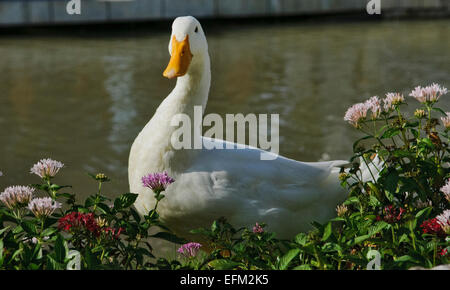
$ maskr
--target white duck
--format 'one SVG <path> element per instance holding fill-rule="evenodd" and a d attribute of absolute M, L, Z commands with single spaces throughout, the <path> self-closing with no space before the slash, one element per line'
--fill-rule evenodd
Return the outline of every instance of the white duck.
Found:
<path fill-rule="evenodd" d="M 223 216 L 232 224 L 237 227 L 254 225 L 257 221 L 267 223 L 269 230 L 276 232 L 278 238 L 292 238 L 295 234 L 310 228 L 312 221 L 323 221 L 335 215 L 335 208 L 346 198 L 346 191 L 340 187 L 338 177 L 340 167 L 348 165 L 348 161 L 311 162 L 301 162 L 279 156 L 274 160 L 260 160 L 262 150 L 248 146 L 244 149 L 234 150 L 218 149 L 184 150 L 175 150 L 170 143 L 172 133 L 178 128 L 169 125 L 173 115 L 183 113 L 193 118 L 193 106 L 200 106 L 204 109 L 207 102 L 211 79 L 209 54 L 205 35 L 199 22 L 192 16 L 176 18 L 172 26 L 172 33 L 169 45 L 170 62 L 163 76 L 170 78 L 178 78 L 174 89 L 161 104 L 151 119 L 136 138 L 131 148 L 129 159 L 129 173 L 130 191 L 139 194 L 134 206 L 141 215 L 147 214 L 154 207 L 155 201 L 152 191 L 142 185 L 141 178 L 150 173 L 166 171 L 176 180 L 166 190 L 164 199 L 158 204 L 158 211 L 163 222 L 176 233 L 186 237 L 191 229 L 210 226 L 213 220 Z M 192 132 L 205 143 L 218 142 L 224 144 L 226 141 L 201 137 L 199 127 Z M 243 145 L 234 144 L 242 149 Z"/>

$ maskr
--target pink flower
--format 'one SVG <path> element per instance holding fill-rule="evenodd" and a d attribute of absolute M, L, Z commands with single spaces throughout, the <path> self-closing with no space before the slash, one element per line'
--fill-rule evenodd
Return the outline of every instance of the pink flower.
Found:
<path fill-rule="evenodd" d="M 58 202 L 53 200 L 49 197 L 46 197 L 42 198 L 36 198 L 30 201 L 29 205 L 28 203 L 28 208 L 36 217 L 40 219 L 45 218 L 51 215 L 56 209 L 61 208 L 62 204 Z"/>
<path fill-rule="evenodd" d="M 443 213 L 437 216 L 436 215 L 436 220 L 439 225 L 440 225 L 442 229 L 445 233 L 450 234 L 450 210 L 445 210 Z"/>
<path fill-rule="evenodd" d="M 344 118 L 345 121 L 347 121 L 355 127 L 359 127 L 359 122 L 364 120 L 366 118 L 369 107 L 364 103 L 357 103 L 349 108 L 346 112 Z"/>
<path fill-rule="evenodd" d="M 425 87 L 418 86 L 408 95 L 414 97 L 415 99 L 421 103 L 433 103 L 437 101 L 441 96 L 446 94 L 447 92 L 447 88 L 441 86 L 435 83 L 432 84 L 432 85 Z"/>
<path fill-rule="evenodd" d="M 386 112 L 387 112 L 394 109 L 395 107 L 395 106 L 399 105 L 404 102 L 404 98 L 402 94 L 398 93 L 388 93 L 387 92 L 386 97 L 383 101 L 384 101 L 384 108 Z"/>
<path fill-rule="evenodd" d="M 193 242 L 191 242 L 181 246 L 177 251 L 177 252 L 181 254 L 185 257 L 188 258 L 192 258 L 196 256 L 199 250 L 202 246 L 201 244 Z"/>
<path fill-rule="evenodd" d="M 2 201 L 7 207 L 11 209 L 17 207 L 25 206 L 29 203 L 33 196 L 35 189 L 27 186 L 11 186 L 7 188 L 0 195 L 0 201 Z"/>
<path fill-rule="evenodd" d="M 253 233 L 258 234 L 263 233 L 264 231 L 264 230 L 257 222 L 253 228 Z"/>
<path fill-rule="evenodd" d="M 444 126 L 446 127 L 444 128 L 450 129 L 450 112 L 446 112 L 446 116 L 445 117 L 441 117 L 441 121 L 442 121 Z"/>
<path fill-rule="evenodd" d="M 30 173 L 35 174 L 42 178 L 51 178 L 55 176 L 58 172 L 64 165 L 63 163 L 47 158 L 48 159 L 43 159 L 41 160 L 37 163 L 30 169 Z"/>
<path fill-rule="evenodd" d="M 446 184 L 442 187 L 440 189 L 441 192 L 444 193 L 446 199 L 450 202 L 450 179 L 448 180 L 447 180 Z"/>
<path fill-rule="evenodd" d="M 161 193 L 159 192 L 166 190 L 167 186 L 169 185 L 175 181 L 174 179 L 169 176 L 168 176 L 167 172 L 164 171 L 163 173 L 153 173 L 146 176 L 142 177 L 142 180 L 143 186 L 147 187 L 151 189 L 156 193 Z"/>
<path fill-rule="evenodd" d="M 381 100 L 377 97 L 379 96 L 373 96 L 365 102 L 365 107 L 366 105 L 367 109 L 370 109 L 372 113 L 371 115 L 373 119 L 375 119 L 380 116 L 381 110 Z"/>
<path fill-rule="evenodd" d="M 426 103 L 427 99 L 426 98 L 425 93 L 423 88 L 419 86 L 418 86 L 408 95 L 413 97 L 421 103 Z"/>

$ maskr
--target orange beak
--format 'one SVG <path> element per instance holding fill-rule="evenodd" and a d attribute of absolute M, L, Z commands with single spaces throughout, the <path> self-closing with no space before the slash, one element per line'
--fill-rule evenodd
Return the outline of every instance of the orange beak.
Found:
<path fill-rule="evenodd" d="M 182 76 L 186 74 L 190 64 L 193 56 L 190 50 L 189 39 L 188 34 L 182 42 L 178 42 L 175 36 L 173 36 L 172 41 L 172 51 L 171 58 L 167 67 L 163 73 L 163 76 L 172 79 L 176 77 Z"/>

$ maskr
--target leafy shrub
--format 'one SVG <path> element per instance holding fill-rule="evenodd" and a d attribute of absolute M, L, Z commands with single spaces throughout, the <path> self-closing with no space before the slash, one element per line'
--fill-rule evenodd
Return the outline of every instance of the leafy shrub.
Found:
<path fill-rule="evenodd" d="M 347 111 L 344 119 L 365 135 L 353 144 L 354 154 L 350 161 L 357 161 L 349 171 L 340 173 L 341 184 L 350 191 L 347 200 L 337 207 L 338 216 L 324 224 L 313 222 L 315 229 L 307 233 L 300 233 L 285 249 L 270 234 L 265 233 L 269 238 L 263 238 L 256 233 L 251 240 L 245 235 L 231 243 L 226 239 L 218 237 L 214 228 L 208 232 L 200 231 L 204 236 L 217 238 L 212 244 L 217 245 L 209 258 L 211 268 L 271 269 L 365 269 L 373 259 L 375 255 L 379 255 L 379 268 L 384 269 L 405 269 L 415 266 L 431 267 L 449 263 L 450 219 L 449 146 L 450 114 L 435 106 L 439 98 L 447 93 L 447 89 L 435 84 L 424 88 L 418 87 L 409 94 L 421 104 L 410 118 L 401 110 L 407 105 L 404 96 L 399 93 L 388 93 L 383 101 L 374 96 L 365 102 L 354 105 Z M 217 260 L 218 252 L 222 247 L 231 251 L 231 257 L 221 257 Z M 370 176 L 363 176 L 362 168 L 368 169 Z M 443 115 L 438 120 L 434 114 Z M 260 246 L 259 241 L 265 242 Z M 238 250 L 246 249 L 243 253 Z"/>
<path fill-rule="evenodd" d="M 151 262 L 155 258 L 147 238 L 160 238 L 181 243 L 185 242 L 171 233 L 160 221 L 155 207 L 148 215 L 142 218 L 132 207 L 138 194 L 126 193 L 112 201 L 101 193 L 101 187 L 104 182 L 108 182 L 109 178 L 103 174 L 91 175 L 98 183 L 98 190 L 96 194 L 89 196 L 82 205 L 76 203 L 74 194 L 65 193 L 60 191 L 70 186 L 60 186 L 52 182 L 53 178 L 64 164 L 48 159 L 43 159 L 32 168 L 31 172 L 36 174 L 42 178 L 42 184 L 34 184 L 30 187 L 8 187 L 0 197 L 2 204 L 0 208 L 0 269 L 64 269 L 73 266 L 83 269 L 145 269 L 160 268 L 161 261 Z M 49 196 L 45 198 L 33 198 L 35 189 L 45 193 Z M 33 209 L 31 205 L 44 199 L 48 204 L 41 204 L 41 208 Z M 176 261 L 164 261 L 163 265 L 170 267 L 180 265 Z M 164 230 L 152 235 L 148 231 L 153 227 L 158 227 Z M 80 261 L 78 266 L 72 260 L 76 259 L 78 255 Z M 61 204 L 56 199 L 65 203 L 66 209 L 62 209 Z M 18 197 L 22 197 L 23 202 L 14 202 Z"/>

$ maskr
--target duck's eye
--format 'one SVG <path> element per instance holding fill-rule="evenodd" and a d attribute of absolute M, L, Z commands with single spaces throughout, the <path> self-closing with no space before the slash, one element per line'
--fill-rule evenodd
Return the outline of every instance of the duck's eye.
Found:
<path fill-rule="evenodd" d="M 196 34 L 198 31 L 198 27 L 197 25 L 194 31 L 195 31 Z"/>

